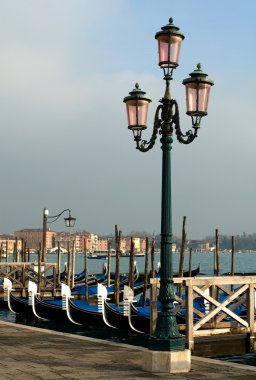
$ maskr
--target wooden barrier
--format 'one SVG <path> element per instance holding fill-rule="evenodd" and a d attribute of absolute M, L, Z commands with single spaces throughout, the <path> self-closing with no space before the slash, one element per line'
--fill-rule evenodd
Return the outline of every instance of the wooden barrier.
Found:
<path fill-rule="evenodd" d="M 41 289 L 51 290 L 54 294 L 56 290 L 56 263 L 42 263 L 39 267 L 37 263 L 27 262 L 0 262 L 0 280 L 2 280 L 6 277 L 12 281 L 13 287 L 15 289 L 22 290 L 24 297 L 26 292 L 28 281 L 30 280 L 35 282 L 39 285 Z"/>
<path fill-rule="evenodd" d="M 183 293 L 185 296 L 183 299 L 176 295 L 176 300 L 178 304 L 175 308 L 176 313 L 185 307 L 186 311 L 186 321 L 185 325 L 179 325 L 179 329 L 185 331 L 187 348 L 193 350 L 196 337 L 211 336 L 221 334 L 237 334 L 246 333 L 249 339 L 250 352 L 255 352 L 255 335 L 256 331 L 255 312 L 255 298 L 256 276 L 217 276 L 214 277 L 176 278 L 172 279 L 178 287 L 182 286 Z M 196 308 L 194 301 L 197 296 L 201 298 L 205 308 L 204 312 Z M 155 298 L 152 306 L 152 310 L 151 331 L 154 331 L 155 317 Z M 159 279 L 151 279 L 151 288 L 153 292 L 156 287 L 159 287 Z M 235 309 L 241 306 L 244 307 L 245 315 L 242 317 L 236 314 Z"/>

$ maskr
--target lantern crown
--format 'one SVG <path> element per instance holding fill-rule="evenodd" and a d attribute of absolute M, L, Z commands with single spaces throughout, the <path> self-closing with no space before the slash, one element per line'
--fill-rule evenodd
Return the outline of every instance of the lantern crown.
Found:
<path fill-rule="evenodd" d="M 136 82 L 135 87 L 130 93 L 129 91 L 129 95 L 124 98 L 123 101 L 124 102 L 126 103 L 127 101 L 139 99 L 141 100 L 145 100 L 149 102 L 151 102 L 151 99 L 145 96 L 146 92 L 140 89 L 138 82 L 137 84 Z"/>
<path fill-rule="evenodd" d="M 193 72 L 189 74 L 190 76 L 190 78 L 188 78 L 184 79 L 182 83 L 185 85 L 188 83 L 197 82 L 207 83 L 212 86 L 214 83 L 211 79 L 207 78 L 208 74 L 207 75 L 204 71 L 203 73 L 202 67 L 200 63 L 199 64 L 198 62 L 197 67 Z"/>

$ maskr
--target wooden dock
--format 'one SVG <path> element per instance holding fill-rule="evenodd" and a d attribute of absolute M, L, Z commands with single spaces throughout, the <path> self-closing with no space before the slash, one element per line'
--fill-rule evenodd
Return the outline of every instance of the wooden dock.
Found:
<path fill-rule="evenodd" d="M 256 283 L 256 276 L 217 276 L 213 277 L 174 278 L 174 285 L 179 287 L 186 297 L 183 299 L 176 295 L 177 305 L 175 309 L 178 313 L 181 309 L 186 308 L 186 323 L 179 325 L 179 330 L 185 335 L 186 345 L 195 355 L 213 357 L 227 355 L 239 355 L 256 351 L 255 293 Z M 38 267 L 37 263 L 27 262 L 0 262 L 0 279 L 7 277 L 12 281 L 15 294 L 21 296 L 27 296 L 27 290 L 28 280 L 37 282 L 41 296 L 57 296 L 61 293 L 58 287 L 60 282 L 56 273 L 56 264 L 50 263 L 43 263 Z M 154 331 L 157 313 L 156 309 L 157 289 L 159 285 L 159 279 L 151 279 L 151 293 L 152 297 L 151 310 L 151 335 Z M 195 307 L 194 300 L 198 297 L 203 298 L 206 309 L 205 313 Z M 241 306 L 245 307 L 246 313 L 243 317 L 236 314 L 234 310 Z M 0 298 L 4 299 L 4 291 L 0 289 Z M 225 295 L 221 300 L 220 294 Z"/>

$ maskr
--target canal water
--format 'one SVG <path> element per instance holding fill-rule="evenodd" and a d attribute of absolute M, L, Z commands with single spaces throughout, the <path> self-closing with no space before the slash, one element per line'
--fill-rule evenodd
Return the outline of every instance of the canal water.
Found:
<path fill-rule="evenodd" d="M 256 252 L 240 252 L 235 254 L 235 272 L 256 272 Z M 213 275 L 214 263 L 214 257 L 213 253 L 208 253 L 194 252 L 192 255 L 192 269 L 197 267 L 200 263 L 200 270 L 203 275 L 209 276 Z M 101 273 L 103 265 L 108 260 L 102 259 L 87 259 L 89 273 Z M 220 253 L 220 274 L 231 271 L 231 253 Z M 76 254 L 75 267 L 75 272 L 78 273 L 84 269 L 84 254 Z M 129 257 L 121 257 L 120 262 L 120 270 L 125 273 L 129 271 Z M 145 257 L 137 256 L 135 260 L 139 270 L 142 274 L 144 271 Z M 179 253 L 173 253 L 173 273 L 178 272 L 179 264 Z M 57 254 L 47 254 L 47 263 L 57 263 Z M 61 271 L 63 270 L 68 260 L 67 254 L 61 254 Z M 186 252 L 184 262 L 184 270 L 188 270 L 189 254 Z M 157 267 L 157 263 L 160 262 L 160 253 L 155 253 L 155 267 Z M 111 256 L 111 271 L 115 271 L 115 258 Z M 30 262 L 37 261 L 37 255 L 32 254 L 30 257 Z M 11 254 L 8 261 L 12 261 L 12 256 Z"/>
<path fill-rule="evenodd" d="M 112 341 L 147 347 L 148 343 L 148 337 L 143 334 L 134 333 L 131 331 L 124 331 L 116 329 L 104 328 L 85 326 L 79 326 L 66 322 L 61 323 L 47 320 L 39 320 L 36 318 L 12 313 L 5 307 L 1 305 L 0 310 L 0 319 L 5 321 L 37 327 L 74 334 L 110 340 Z M 204 253 L 194 252 L 192 258 L 192 270 L 200 264 L 200 274 L 203 276 L 213 276 L 214 260 L 213 253 Z M 256 272 L 256 252 L 240 252 L 235 254 L 235 271 L 244 273 L 249 272 Z M 256 354 L 247 354 L 247 355 L 222 358 L 221 359 L 243 364 L 256 366 Z M 220 273 L 222 274 L 231 271 L 231 253 L 220 253 Z M 87 259 L 89 273 L 101 273 L 105 259 Z M 84 268 L 84 254 L 77 254 L 75 263 L 76 273 L 81 272 Z M 121 272 L 128 273 L 129 269 L 129 257 L 121 257 L 120 268 Z M 145 257 L 136 257 L 136 262 L 139 272 L 144 273 Z M 177 274 L 179 266 L 179 253 L 173 253 L 173 272 Z M 47 254 L 47 263 L 57 263 L 57 254 Z M 67 254 L 61 254 L 61 271 L 63 270 L 67 261 Z M 189 254 L 185 254 L 184 270 L 188 270 Z M 111 256 L 111 270 L 115 271 L 115 258 Z M 155 268 L 160 260 L 160 253 L 155 254 Z M 37 255 L 31 255 L 30 262 L 37 261 Z M 13 260 L 10 254 L 9 261 Z"/>

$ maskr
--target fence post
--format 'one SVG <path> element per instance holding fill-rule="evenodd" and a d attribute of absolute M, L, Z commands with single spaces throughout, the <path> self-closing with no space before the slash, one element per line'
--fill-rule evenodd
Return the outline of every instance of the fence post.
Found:
<path fill-rule="evenodd" d="M 193 288 L 192 279 L 191 279 L 184 281 L 186 298 L 186 344 L 188 349 L 193 350 L 194 348 L 193 326 Z"/>
<path fill-rule="evenodd" d="M 255 352 L 254 341 L 255 343 L 254 330 L 254 320 L 255 300 L 255 292 L 254 283 L 250 283 L 249 285 L 248 292 L 249 293 L 247 297 L 248 297 L 248 303 L 247 307 L 249 330 L 250 328 L 249 344 L 250 352 Z"/>
<path fill-rule="evenodd" d="M 159 279 L 155 278 L 151 278 L 150 281 L 150 336 L 152 336 L 154 334 L 156 326 L 157 314 L 157 286 L 159 282 Z"/>

